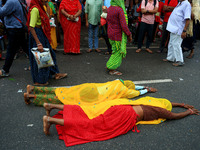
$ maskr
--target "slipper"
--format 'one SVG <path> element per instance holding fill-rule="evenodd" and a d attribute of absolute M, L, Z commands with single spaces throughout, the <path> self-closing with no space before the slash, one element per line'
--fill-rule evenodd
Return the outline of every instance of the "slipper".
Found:
<path fill-rule="evenodd" d="M 92 52 L 92 49 L 89 49 L 85 52 L 89 53 Z"/>
<path fill-rule="evenodd" d="M 149 49 L 146 49 L 147 52 L 151 54 L 154 52 Z"/>
<path fill-rule="evenodd" d="M 55 74 L 55 79 L 57 80 L 67 77 L 67 73 L 59 73 Z"/>
<path fill-rule="evenodd" d="M 30 71 L 32 69 L 29 67 L 25 67 L 24 70 L 26 71 Z"/>
<path fill-rule="evenodd" d="M 105 52 L 105 55 L 110 55 L 112 53 L 110 52 Z"/>
<path fill-rule="evenodd" d="M 142 49 L 137 49 L 136 52 L 137 53 L 141 52 Z"/>
<path fill-rule="evenodd" d="M 35 86 L 45 86 L 49 84 L 47 81 L 46 83 L 43 84 L 37 83 L 32 84 Z"/>
<path fill-rule="evenodd" d="M 120 75 L 118 76 L 122 75 L 122 73 L 118 71 L 114 70 L 113 71 L 109 71 L 109 74 L 112 75 Z"/>
<path fill-rule="evenodd" d="M 95 50 L 96 52 L 100 53 L 101 51 L 102 50 L 96 49 Z"/>
<path fill-rule="evenodd" d="M 183 62 L 178 62 L 171 64 L 176 67 L 181 66 L 185 65 L 184 64 Z"/>

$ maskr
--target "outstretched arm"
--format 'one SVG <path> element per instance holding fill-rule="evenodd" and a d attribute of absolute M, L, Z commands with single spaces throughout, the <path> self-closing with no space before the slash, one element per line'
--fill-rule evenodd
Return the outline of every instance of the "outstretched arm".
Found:
<path fill-rule="evenodd" d="M 183 103 L 176 103 L 172 102 L 171 101 L 172 107 L 180 107 L 187 108 L 185 109 L 192 108 L 190 109 L 194 108 L 194 106 Z"/>

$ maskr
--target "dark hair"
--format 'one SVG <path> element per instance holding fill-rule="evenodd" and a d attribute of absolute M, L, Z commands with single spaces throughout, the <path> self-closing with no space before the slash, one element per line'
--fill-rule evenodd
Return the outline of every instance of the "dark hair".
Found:
<path fill-rule="evenodd" d="M 5 4 L 7 0 L 2 0 L 2 5 L 6 5 Z"/>

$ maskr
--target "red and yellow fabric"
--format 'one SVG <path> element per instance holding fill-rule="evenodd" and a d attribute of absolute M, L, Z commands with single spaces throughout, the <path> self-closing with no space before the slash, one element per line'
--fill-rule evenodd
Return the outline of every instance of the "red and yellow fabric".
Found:
<path fill-rule="evenodd" d="M 56 31 L 56 27 L 52 26 L 51 27 L 51 40 L 52 40 L 50 44 L 53 50 L 56 50 L 57 46 L 57 42 Z M 47 15 L 51 16 L 54 16 L 52 8 L 49 6 L 49 14 Z M 47 8 L 48 7 L 44 6 L 45 11 L 47 12 Z M 49 5 L 49 3 L 46 4 Z"/>
<path fill-rule="evenodd" d="M 80 39 L 81 23 L 81 19 L 79 16 L 79 21 L 77 22 L 68 20 L 61 12 L 62 9 L 64 9 L 67 13 L 71 15 L 75 15 L 78 11 L 82 9 L 82 7 L 79 1 L 80 0 L 62 0 L 61 4 L 60 5 L 59 12 L 60 22 L 63 29 L 64 35 L 64 52 L 67 53 L 80 53 Z"/>
<path fill-rule="evenodd" d="M 37 8 L 39 11 L 39 15 L 41 19 L 41 23 L 42 29 L 44 33 L 48 39 L 49 43 L 51 43 L 51 35 L 50 31 L 51 31 L 49 20 L 49 19 L 43 7 L 43 5 L 41 1 L 37 0 L 31 0 L 30 7 L 27 17 L 27 24 L 26 24 L 29 29 L 30 22 L 31 12 L 33 8 Z"/>
<path fill-rule="evenodd" d="M 126 133 L 132 129 L 138 124 L 156 124 L 160 123 L 164 121 L 164 119 L 160 119 L 152 121 L 141 121 L 136 123 L 137 119 L 137 115 L 131 105 L 142 105 L 140 104 L 154 106 L 163 108 L 171 111 L 172 107 L 171 103 L 165 99 L 154 98 L 150 97 L 146 97 L 133 101 L 126 99 L 122 100 L 123 105 L 118 105 L 120 100 L 116 100 L 116 105 L 112 102 L 113 107 L 111 106 L 103 112 L 103 114 L 97 116 L 97 117 L 90 119 L 83 109 L 76 105 L 65 105 L 63 111 L 59 111 L 59 113 L 53 117 L 63 119 L 64 119 L 64 126 L 56 125 L 56 127 L 59 137 L 59 139 L 64 140 L 66 146 L 71 146 L 79 144 L 87 143 L 87 142 L 107 140 Z M 103 103 L 102 106 L 106 107 L 109 102 Z M 90 109 L 96 109 L 95 107 Z"/>

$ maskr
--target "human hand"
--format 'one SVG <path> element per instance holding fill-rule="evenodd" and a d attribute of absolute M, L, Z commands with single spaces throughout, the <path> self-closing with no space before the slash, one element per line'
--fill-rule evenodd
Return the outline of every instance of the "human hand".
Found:
<path fill-rule="evenodd" d="M 128 37 L 128 42 L 132 42 L 132 35 L 131 33 Z"/>
<path fill-rule="evenodd" d="M 88 21 L 86 21 L 86 22 L 86 26 L 88 29 L 89 25 Z"/>
<path fill-rule="evenodd" d="M 108 7 L 104 6 L 103 5 L 102 10 L 104 13 L 107 13 L 107 8 Z"/>
<path fill-rule="evenodd" d="M 74 21 L 75 19 L 74 15 L 70 15 L 69 17 L 71 21 Z"/>
<path fill-rule="evenodd" d="M 38 51 L 43 52 L 44 50 L 43 51 L 43 46 L 40 42 L 38 45 L 37 43 L 37 47 Z"/>
<path fill-rule="evenodd" d="M 185 33 L 187 32 L 182 32 L 181 37 L 183 39 L 185 39 L 187 34 Z"/>
<path fill-rule="evenodd" d="M 181 106 L 187 109 L 192 108 L 190 109 L 194 108 L 194 106 L 186 104 L 185 104 Z"/>
<path fill-rule="evenodd" d="M 189 108 L 188 111 L 190 111 L 190 115 L 199 115 L 200 111 L 196 110 L 198 109 L 192 108 L 193 109 Z"/>

